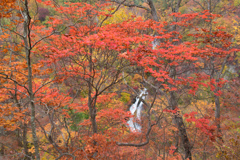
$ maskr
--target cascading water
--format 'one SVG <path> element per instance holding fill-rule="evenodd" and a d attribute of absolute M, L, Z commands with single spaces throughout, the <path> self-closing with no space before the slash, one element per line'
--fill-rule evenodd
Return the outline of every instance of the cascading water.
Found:
<path fill-rule="evenodd" d="M 143 101 L 146 97 L 148 93 L 146 88 L 142 89 L 144 90 L 141 90 L 140 94 L 136 99 L 135 103 L 131 105 L 130 110 L 131 114 L 134 115 L 135 115 L 136 110 L 137 112 L 136 117 L 130 118 L 128 122 L 127 123 L 130 128 L 131 132 L 141 132 L 142 126 L 138 123 L 141 122 L 141 112 L 143 108 L 143 102 L 140 100 L 142 97 Z M 152 49 L 155 49 L 159 44 L 158 39 L 157 41 L 156 37 L 152 43 Z"/>
<path fill-rule="evenodd" d="M 142 128 L 140 124 L 138 123 L 141 122 L 141 112 L 143 108 L 143 102 L 139 99 L 145 99 L 148 93 L 147 94 L 147 89 L 145 88 L 142 90 L 141 90 L 140 94 L 136 99 L 135 103 L 131 105 L 130 110 L 131 114 L 134 115 L 137 110 L 136 117 L 134 117 L 130 118 L 130 119 L 127 123 L 129 126 L 131 131 L 134 132 L 141 132 L 141 128 Z"/>

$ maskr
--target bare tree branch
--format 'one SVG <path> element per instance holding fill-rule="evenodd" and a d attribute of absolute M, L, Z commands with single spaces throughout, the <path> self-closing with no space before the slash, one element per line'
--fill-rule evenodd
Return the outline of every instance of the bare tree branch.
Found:
<path fill-rule="evenodd" d="M 133 7 L 140 8 L 146 10 L 148 12 L 152 11 L 148 8 L 141 5 L 132 4 L 128 4 L 124 3 L 121 5 L 125 5 L 124 6 L 132 8 Z M 114 2 L 119 4 L 122 3 L 116 0 L 111 0 L 111 2 Z"/>
<path fill-rule="evenodd" d="M 126 2 L 126 0 L 122 0 L 124 1 L 120 2 L 116 9 L 111 13 L 111 15 L 115 14 L 119 9 L 121 5 L 125 2 Z M 103 23 L 103 22 L 107 20 L 109 16 L 106 16 L 102 21 L 99 26 L 101 27 Z"/>
<path fill-rule="evenodd" d="M 198 1 L 194 0 L 193 1 L 199 5 L 203 10 L 206 10 Z"/>
<path fill-rule="evenodd" d="M 77 158 L 72 154 L 68 153 L 62 153 L 60 156 L 55 159 L 56 160 L 58 160 L 62 158 L 60 157 L 67 156 L 71 156 L 73 159 L 74 160 Z"/>
<path fill-rule="evenodd" d="M 10 77 L 7 77 L 9 76 L 3 73 L 0 73 L 0 75 L 6 76 L 4 77 L 0 77 L 1 78 L 7 79 L 12 81 L 16 83 L 18 85 L 26 89 L 29 94 L 29 91 L 27 87 L 19 83 L 15 80 Z"/>

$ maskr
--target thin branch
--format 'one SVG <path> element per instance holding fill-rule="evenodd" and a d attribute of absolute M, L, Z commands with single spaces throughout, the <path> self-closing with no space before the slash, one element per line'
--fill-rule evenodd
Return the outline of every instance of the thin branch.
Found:
<path fill-rule="evenodd" d="M 16 91 L 21 93 L 28 97 L 29 96 L 25 93 L 17 89 L 5 87 L 0 87 L 0 90 L 2 88 Z"/>
<path fill-rule="evenodd" d="M 148 8 L 141 5 L 132 4 L 128 4 L 124 3 L 121 5 L 125 5 L 124 6 L 132 8 L 133 7 L 140 8 L 146 10 L 148 12 L 152 11 Z M 111 0 L 111 2 L 114 2 L 119 4 L 122 3 L 117 1 L 117 0 Z"/>
<path fill-rule="evenodd" d="M 119 9 L 121 5 L 125 2 L 127 1 L 125 0 L 121 1 L 123 2 L 119 2 L 119 4 L 115 10 L 111 13 L 111 15 L 115 14 Z M 109 17 L 110 16 L 106 16 L 102 21 L 99 26 L 101 27 L 104 21 L 106 21 Z"/>
<path fill-rule="evenodd" d="M 198 1 L 194 0 L 193 1 L 199 5 L 203 10 L 206 10 Z"/>
<path fill-rule="evenodd" d="M 52 30 L 54 31 L 50 34 L 46 36 L 41 38 L 37 41 L 31 46 L 31 49 L 35 47 L 38 43 L 47 38 L 48 38 L 57 33 L 60 33 L 67 29 L 69 27 L 74 26 L 82 20 L 82 19 L 79 20 L 74 23 L 75 24 L 69 25 L 67 26 L 62 29 L 63 30 L 58 31 Z"/>
<path fill-rule="evenodd" d="M 217 5 L 220 1 L 221 0 L 217 0 L 215 4 L 213 6 L 212 11 L 214 12 L 215 9 Z"/>
<path fill-rule="evenodd" d="M 15 31 L 8 28 L 6 28 L 1 25 L 2 28 L 7 30 L 21 37 L 22 38 L 24 38 L 24 36 Z"/>
<path fill-rule="evenodd" d="M 151 86 L 153 88 L 160 92 L 160 93 L 164 95 L 168 102 L 170 102 L 170 100 L 165 92 L 164 92 L 159 88 L 161 87 L 157 87 L 148 82 L 144 77 L 143 75 L 142 77 L 144 82 Z"/>
<path fill-rule="evenodd" d="M 26 89 L 29 94 L 29 91 L 27 87 L 19 83 L 15 80 L 9 77 L 7 77 L 9 76 L 3 73 L 0 73 L 0 75 L 6 76 L 4 77 L 0 77 L 1 78 L 8 79 L 14 82 L 18 85 Z"/>
<path fill-rule="evenodd" d="M 0 143 L 1 144 L 8 147 L 9 148 L 13 149 L 16 153 L 17 155 L 22 154 L 26 157 L 30 158 L 32 160 L 33 158 L 28 155 L 24 153 L 23 152 L 19 153 L 18 152 L 15 148 L 12 148 L 14 147 L 7 144 L 5 144 L 1 142 Z M 5 156 L 14 156 L 14 154 L 10 154 L 12 155 L 4 155 L 2 156 L 1 154 L 0 159 Z"/>
<path fill-rule="evenodd" d="M 69 151 L 68 143 L 69 145 L 69 141 L 71 137 L 70 131 L 69 131 L 68 127 L 65 116 L 64 118 L 64 122 L 66 129 L 66 130 L 68 134 L 67 141 L 65 142 L 66 148 L 68 148 Z"/>
<path fill-rule="evenodd" d="M 227 55 L 225 58 L 220 71 L 218 74 L 217 79 L 220 79 L 221 76 L 226 64 L 228 59 L 230 56 L 231 55 Z"/>
<path fill-rule="evenodd" d="M 60 159 L 64 156 L 70 156 L 74 159 L 73 160 L 77 159 L 75 158 L 77 157 L 72 154 L 68 153 L 62 153 L 60 156 L 55 159 L 55 160 L 59 160 Z"/>
<path fill-rule="evenodd" d="M 47 132 L 38 120 L 37 118 L 36 120 L 40 127 L 42 129 L 45 136 L 48 140 L 54 147 L 59 153 L 63 153 L 58 149 L 58 147 L 54 141 L 52 139 L 50 133 Z"/>
<path fill-rule="evenodd" d="M 54 81 L 54 80 L 50 80 L 52 81 L 47 82 L 37 89 L 33 94 L 34 95 L 42 88 L 48 84 Z M 56 77 L 52 78 L 54 79 Z"/>

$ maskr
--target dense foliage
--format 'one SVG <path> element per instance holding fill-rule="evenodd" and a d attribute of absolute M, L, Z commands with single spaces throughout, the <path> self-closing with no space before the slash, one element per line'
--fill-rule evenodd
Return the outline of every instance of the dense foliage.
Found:
<path fill-rule="evenodd" d="M 239 11 L 240 4 L 238 0 L 122 0 L 103 0 L 99 1 L 89 0 L 1 0 L 0 5 L 0 145 L 0 159 L 157 159 L 238 159 L 240 151 L 240 109 L 240 81 L 239 62 L 240 58 L 239 41 Z M 132 115 L 129 108 L 136 98 L 143 104 L 143 110 L 136 115 Z M 141 126 L 141 130 L 135 130 L 130 127 L 128 121 L 132 118 Z M 147 89 L 148 94 L 139 96 L 143 88 Z"/>

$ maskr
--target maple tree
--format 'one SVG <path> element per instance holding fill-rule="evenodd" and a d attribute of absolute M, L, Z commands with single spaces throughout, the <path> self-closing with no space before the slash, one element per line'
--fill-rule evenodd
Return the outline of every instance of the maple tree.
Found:
<path fill-rule="evenodd" d="M 1 31 L 0 40 L 1 44 L 0 77 L 1 85 L 0 96 L 1 116 L 0 120 L 3 132 L 12 134 L 8 137 L 16 137 L 19 144 L 15 148 L 10 146 L 11 143 L 1 143 L 1 154 L 19 153 L 23 159 L 64 159 L 68 158 L 77 159 L 119 159 L 148 158 L 163 159 L 170 158 L 187 159 L 216 157 L 235 158 L 238 151 L 237 146 L 239 139 L 233 135 L 239 133 L 236 127 L 240 124 L 234 118 L 229 120 L 225 117 L 231 115 L 238 116 L 227 110 L 220 118 L 220 108 L 224 111 L 224 106 L 237 110 L 238 100 L 236 95 L 239 87 L 236 79 L 226 78 L 226 73 L 229 63 L 236 60 L 238 49 L 234 48 L 233 35 L 226 32 L 224 27 L 215 24 L 214 19 L 221 17 L 212 12 L 211 8 L 197 13 L 184 14 L 178 13 L 182 6 L 181 0 L 175 2 L 163 9 L 173 13 L 167 16 L 158 13 L 154 1 L 150 0 L 143 4 L 139 3 L 131 3 L 127 0 L 106 2 L 102 0 L 98 3 L 54 1 L 41 0 L 33 1 L 24 0 L 21 4 L 10 1 L 1 1 Z M 132 132 L 127 123 L 128 119 L 134 116 L 127 110 L 132 93 L 144 104 L 144 110 L 138 123 L 142 126 L 141 132 Z M 151 18 L 136 16 L 126 7 L 135 7 L 136 11 L 143 9 L 151 14 Z M 149 94 L 147 99 L 138 96 L 138 90 L 141 86 L 148 89 Z M 45 8 L 47 16 L 38 15 L 38 6 Z M 224 143 L 230 148 L 217 145 L 216 141 L 220 144 Z M 231 125 L 231 132 L 225 129 Z M 206 152 L 212 150 L 212 154 Z"/>
<path fill-rule="evenodd" d="M 208 42 L 217 46 L 218 46 L 219 42 L 223 42 L 226 44 L 219 44 L 223 46 L 223 48 L 218 48 L 218 50 L 217 51 L 215 47 L 213 50 L 213 46 L 208 45 L 204 45 L 204 47 L 209 47 L 208 49 L 204 50 L 197 50 L 200 48 L 191 48 L 192 52 L 196 51 L 195 55 L 197 52 L 202 52 L 202 54 L 199 60 L 204 59 L 204 55 L 208 60 L 210 56 L 211 58 L 216 57 L 215 60 L 218 59 L 217 60 L 222 66 L 218 73 L 218 69 L 214 68 L 212 69 L 212 73 L 216 72 L 218 75 L 217 81 L 216 83 L 214 78 L 213 80 L 213 75 L 211 76 L 211 80 L 212 79 L 210 83 L 211 87 L 214 92 L 215 96 L 216 112 L 216 119 L 220 119 L 220 110 L 219 97 L 221 93 L 219 89 L 215 90 L 215 85 L 217 82 L 217 86 L 223 86 L 221 85 L 225 83 L 224 82 L 220 82 L 220 76 L 228 58 L 229 58 L 230 53 L 233 53 L 238 50 L 232 49 L 228 50 L 229 45 L 231 45 L 231 38 L 232 36 L 223 32 L 214 32 L 215 35 L 210 35 L 213 33 L 207 34 L 211 31 L 205 30 L 207 29 L 202 29 L 202 31 L 206 33 L 202 34 L 195 34 L 195 38 L 202 37 L 206 37 L 207 40 L 196 40 L 196 42 L 201 44 L 201 45 L 207 42 L 208 44 Z M 174 51 L 181 56 L 181 52 L 188 52 L 190 51 L 183 50 L 184 45 L 181 46 L 176 49 L 174 47 L 176 46 L 171 45 L 172 49 L 168 52 L 169 45 L 170 47 L 169 42 L 164 49 L 166 50 L 161 50 L 157 53 L 165 52 L 166 53 L 172 52 L 169 56 L 169 53 L 167 58 L 171 57 L 172 56 L 171 60 L 173 60 L 173 62 L 172 66 L 176 66 L 180 63 L 175 63 L 178 59 L 176 55 L 173 51 Z M 149 57 L 145 57 L 140 59 L 134 60 L 141 65 L 143 65 L 147 68 L 150 66 L 155 66 L 159 67 L 161 65 L 159 64 L 154 64 L 156 59 L 157 60 L 159 59 L 155 57 L 156 53 L 155 55 L 154 53 L 154 58 L 150 59 L 153 60 L 149 62 Z M 166 74 L 162 75 L 160 74 L 162 73 L 157 70 L 147 69 L 148 73 L 150 71 L 153 75 L 159 79 L 156 79 L 162 81 L 163 81 L 167 79 L 171 79 Z M 195 81 L 193 76 L 193 81 L 188 82 L 192 88 L 189 92 L 195 94 L 196 90 L 197 92 L 198 85 L 202 83 L 199 81 Z M 210 22 L 211 21 L 206 19 L 208 18 L 213 18 L 208 16 L 214 16 L 213 14 L 205 12 L 203 12 L 203 15 L 199 15 L 199 18 L 201 18 L 205 19 Z M 192 61 L 195 63 L 200 63 L 196 61 L 196 55 L 195 56 L 193 52 L 193 57 L 189 56 L 188 59 L 184 57 L 184 60 Z M 216 33 L 218 35 L 219 39 L 223 38 L 224 40 L 225 41 L 214 40 L 214 42 L 208 40 L 210 36 L 211 37 L 215 37 Z M 205 73 L 201 74 L 196 74 L 197 78 L 203 78 L 202 80 L 206 79 L 207 75 L 204 76 Z M 140 54 L 139 53 L 139 49 L 134 55 L 135 56 L 130 55 L 129 57 L 135 57 Z M 172 25 L 178 24 L 176 25 L 185 25 L 186 27 L 186 24 L 182 24 L 181 22 L 177 22 Z M 223 57 L 227 57 L 226 58 L 223 62 L 219 61 L 219 57 L 223 59 Z M 183 18 L 186 15 L 180 16 L 182 15 L 175 14 L 175 16 Z M 180 74 L 175 72 L 177 72 L 174 67 L 173 70 L 174 74 L 178 75 Z M 170 64 L 168 60 L 167 62 L 164 66 L 170 65 L 171 66 L 171 62 Z M 169 68 L 169 72 L 164 71 L 166 72 L 164 73 L 171 73 L 171 68 L 170 66 Z M 184 70 L 178 70 L 182 73 L 187 72 L 187 70 L 183 71 Z M 189 17 L 193 17 L 198 15 L 196 14 L 194 15 L 189 15 Z M 214 57 L 213 55 L 208 55 L 208 53 L 215 53 Z M 219 131 L 220 126 L 218 122 L 218 129 Z M 174 39 L 174 41 L 179 41 L 179 39 Z M 216 66 L 217 66 L 217 62 L 213 62 Z M 184 80 L 188 80 L 184 78 L 186 77 L 180 79 Z M 160 43 L 164 47 L 165 44 Z M 191 43 L 186 44 L 190 46 Z M 215 128 L 210 129 L 209 127 L 209 131 Z M 230 39 L 227 42 L 226 39 Z M 208 62 L 204 63 L 208 65 Z M 171 98 L 175 98 L 172 95 Z M 153 53 L 149 53 L 147 55 L 151 54 Z M 163 78 L 159 78 L 160 77 L 165 77 Z M 154 38 L 158 38 L 157 36 Z M 161 38 L 163 37 L 159 37 L 159 39 Z M 206 54 L 206 50 L 208 50 L 207 52 Z M 175 56 L 170 55 L 172 54 Z M 174 83 L 176 84 L 175 80 Z M 150 50 L 149 47 L 148 50 Z M 194 69 L 197 70 L 197 68 Z M 219 29 L 221 28 L 216 28 Z M 142 54 L 145 55 L 147 54 Z M 162 63 L 165 61 L 161 62 Z"/>

